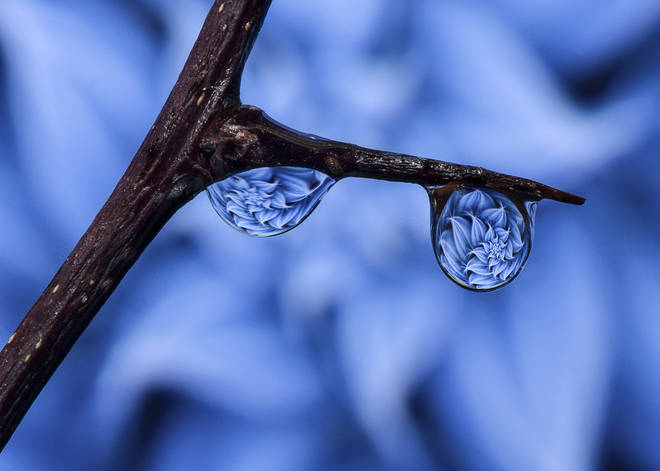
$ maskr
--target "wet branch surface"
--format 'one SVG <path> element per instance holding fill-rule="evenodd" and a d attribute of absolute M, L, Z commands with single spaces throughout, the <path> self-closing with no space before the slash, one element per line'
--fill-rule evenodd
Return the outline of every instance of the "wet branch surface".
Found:
<path fill-rule="evenodd" d="M 525 179 L 492 172 L 481 168 L 368 149 L 297 132 L 276 123 L 255 107 L 241 105 L 239 96 L 241 76 L 246 59 L 266 15 L 271 0 L 216 0 L 213 5 L 181 74 L 162 110 L 124 175 L 88 229 L 0 353 L 0 447 L 4 447 L 39 393 L 84 330 L 146 247 L 176 211 L 209 185 L 233 174 L 254 168 L 283 165 L 313 168 L 336 178 L 359 177 L 415 183 L 428 187 L 447 185 L 487 187 L 530 199 L 548 199 L 582 205 L 583 198 Z"/>

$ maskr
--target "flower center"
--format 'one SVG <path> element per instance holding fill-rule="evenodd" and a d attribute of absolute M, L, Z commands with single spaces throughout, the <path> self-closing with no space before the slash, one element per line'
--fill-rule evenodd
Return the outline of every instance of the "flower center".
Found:
<path fill-rule="evenodd" d="M 484 242 L 484 248 L 490 260 L 503 261 L 505 260 L 505 255 L 506 241 L 496 238 L 493 240 L 488 242 Z"/>
<path fill-rule="evenodd" d="M 245 205 L 253 212 L 267 207 L 267 202 L 271 199 L 271 195 L 265 191 L 259 189 L 253 186 L 243 190 L 243 200 Z"/>

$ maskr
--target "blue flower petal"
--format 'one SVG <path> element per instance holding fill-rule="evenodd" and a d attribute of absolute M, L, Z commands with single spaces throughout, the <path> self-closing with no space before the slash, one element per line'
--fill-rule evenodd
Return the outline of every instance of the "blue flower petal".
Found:
<path fill-rule="evenodd" d="M 455 245 L 461 253 L 467 250 L 471 247 L 470 238 L 471 229 L 470 225 L 466 219 L 462 217 L 454 217 L 450 219 L 451 229 Z"/>
<path fill-rule="evenodd" d="M 491 235 L 490 239 L 486 237 L 487 229 L 486 225 L 476 216 L 472 216 L 471 233 L 470 231 L 471 239 L 471 244 L 473 247 L 477 245 L 484 240 L 492 240 L 492 230 L 490 231 Z"/>

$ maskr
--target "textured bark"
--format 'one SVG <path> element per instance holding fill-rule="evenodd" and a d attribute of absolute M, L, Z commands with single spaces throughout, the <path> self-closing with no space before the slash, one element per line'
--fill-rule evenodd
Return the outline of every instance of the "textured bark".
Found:
<path fill-rule="evenodd" d="M 290 165 L 318 169 L 338 179 L 353 176 L 416 183 L 428 187 L 443 185 L 484 186 L 532 199 L 547 198 L 580 205 L 584 199 L 529 180 L 500 174 L 480 168 L 373 150 L 299 133 L 273 122 L 260 109 L 241 105 L 239 95 L 241 74 L 247 57 L 269 7 L 271 0 L 217 0 L 214 4 L 173 91 L 126 172 L 93 222 L 0 353 L 0 448 L 5 445 L 39 393 L 81 334 L 139 256 L 173 214 L 208 185 L 235 173 L 258 167 Z"/>
<path fill-rule="evenodd" d="M 36 397 L 86 327 L 145 248 L 174 213 L 210 183 L 211 175 L 201 159 L 199 143 L 203 132 L 211 120 L 220 119 L 239 105 L 240 78 L 245 61 L 270 4 L 269 0 L 228 0 L 215 2 L 173 91 L 126 172 L 93 222 L 36 303 L 27 314 L 0 354 L 0 446 L 4 446 Z"/>

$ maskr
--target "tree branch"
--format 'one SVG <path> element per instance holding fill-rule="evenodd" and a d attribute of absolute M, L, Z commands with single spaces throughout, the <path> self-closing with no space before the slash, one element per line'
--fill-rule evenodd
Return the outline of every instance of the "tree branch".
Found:
<path fill-rule="evenodd" d="M 270 0 L 229 0 L 215 2 L 180 76 L 160 114 L 119 183 L 89 228 L 35 304 L 27 314 L 0 354 L 0 448 L 4 446 L 36 397 L 86 327 L 145 248 L 174 213 L 209 184 L 210 175 L 200 157 L 199 142 L 203 131 L 211 120 L 220 119 L 239 105 L 240 78 L 245 61 L 270 4 Z"/>
<path fill-rule="evenodd" d="M 214 123 L 201 141 L 201 147 L 206 156 L 215 181 L 221 180 L 233 174 L 260 167 L 293 166 L 312 168 L 328 174 L 336 180 L 347 177 L 358 177 L 419 184 L 425 187 L 448 185 L 486 187 L 532 200 L 549 199 L 561 202 L 580 205 L 584 203 L 584 198 L 548 186 L 528 179 L 502 174 L 478 167 L 457 164 L 426 158 L 369 149 L 298 132 L 276 122 L 270 118 L 261 110 L 253 106 L 240 106 L 231 118 Z"/>
<path fill-rule="evenodd" d="M 173 91 L 126 172 L 93 222 L 0 353 L 0 448 L 4 446 L 36 397 L 86 327 L 142 252 L 174 213 L 208 185 L 239 172 L 258 167 L 288 165 L 318 169 L 336 178 L 361 177 L 416 183 L 429 187 L 452 184 L 489 187 L 533 199 L 547 198 L 580 205 L 584 199 L 529 180 L 500 174 L 479 168 L 363 148 L 296 132 L 274 122 L 257 108 L 241 105 L 239 95 L 241 75 L 246 59 L 270 5 L 270 0 L 216 0 L 211 10 Z"/>

